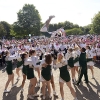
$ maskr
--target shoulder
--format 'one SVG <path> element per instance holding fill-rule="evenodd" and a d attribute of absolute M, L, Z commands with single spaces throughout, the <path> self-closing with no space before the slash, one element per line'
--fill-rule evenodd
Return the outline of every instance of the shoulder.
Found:
<path fill-rule="evenodd" d="M 44 58 L 41 62 L 41 64 L 45 63 L 45 59 Z"/>

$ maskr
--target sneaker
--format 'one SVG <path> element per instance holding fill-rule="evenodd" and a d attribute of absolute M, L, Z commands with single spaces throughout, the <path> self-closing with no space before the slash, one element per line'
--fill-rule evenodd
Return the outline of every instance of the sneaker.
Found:
<path fill-rule="evenodd" d="M 9 93 L 11 91 L 9 90 L 4 90 L 4 93 Z"/>
<path fill-rule="evenodd" d="M 43 96 L 43 100 L 47 99 L 45 98 L 47 97 Z"/>
<path fill-rule="evenodd" d="M 57 97 L 58 97 L 58 93 L 57 95 L 56 92 L 53 92 L 53 95 Z"/>
<path fill-rule="evenodd" d="M 80 85 L 80 83 L 78 82 L 73 83 L 76 85 Z"/>
<path fill-rule="evenodd" d="M 76 98 L 74 98 L 74 100 L 79 100 Z"/>
<path fill-rule="evenodd" d="M 92 78 L 93 79 L 95 79 L 93 75 Z"/>
<path fill-rule="evenodd" d="M 27 98 L 31 99 L 35 99 L 34 98 L 32 95 L 28 95 Z"/>
<path fill-rule="evenodd" d="M 16 84 L 14 84 L 13 83 L 12 88 L 16 86 Z"/>
<path fill-rule="evenodd" d="M 39 95 L 37 94 L 32 95 L 35 97 L 39 97 Z"/>
<path fill-rule="evenodd" d="M 49 99 L 53 98 L 51 97 L 53 96 L 49 96 Z"/>

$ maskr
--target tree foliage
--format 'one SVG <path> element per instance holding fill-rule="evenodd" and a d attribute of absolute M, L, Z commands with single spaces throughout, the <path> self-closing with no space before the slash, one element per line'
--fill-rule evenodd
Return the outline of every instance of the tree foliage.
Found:
<path fill-rule="evenodd" d="M 99 14 L 96 14 L 94 18 L 92 20 L 92 27 L 91 31 L 95 33 L 96 34 L 100 34 L 100 12 L 97 13 Z"/>
<path fill-rule="evenodd" d="M 66 29 L 66 34 L 69 35 L 78 35 L 83 34 L 83 31 L 79 28 L 75 28 L 67 30 Z"/>
<path fill-rule="evenodd" d="M 8 23 L 4 21 L 1 21 L 0 24 L 0 36 L 3 37 L 3 36 L 8 37 L 10 36 L 11 25 Z"/>
<path fill-rule="evenodd" d="M 34 5 L 26 4 L 25 4 L 21 10 L 19 10 L 18 14 L 17 12 L 18 20 L 18 21 L 13 24 L 13 28 L 14 30 L 17 34 L 18 35 L 23 35 L 24 36 L 30 34 L 39 35 L 40 26 L 40 22 L 41 20 L 40 15 L 38 11 L 35 7 Z"/>

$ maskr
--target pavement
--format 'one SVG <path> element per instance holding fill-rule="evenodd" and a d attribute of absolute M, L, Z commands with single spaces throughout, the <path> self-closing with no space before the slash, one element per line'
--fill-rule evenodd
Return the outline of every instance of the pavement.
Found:
<path fill-rule="evenodd" d="M 95 65 L 94 68 L 94 73 L 95 79 L 92 79 L 92 77 L 90 69 L 88 69 L 89 83 L 89 85 L 86 85 L 84 81 L 84 77 L 83 77 L 81 85 L 77 86 L 72 84 L 73 88 L 75 89 L 78 100 L 100 100 L 100 65 Z M 10 93 L 3 93 L 5 85 L 6 82 L 8 77 L 7 78 L 7 74 L 4 67 L 0 67 L 0 100 L 30 100 L 28 99 L 27 98 L 28 88 L 29 84 L 29 80 L 26 80 L 24 88 L 24 90 L 25 91 L 21 92 L 21 86 L 20 88 L 22 80 L 22 74 L 20 70 L 20 76 L 21 76 L 19 81 L 15 80 L 17 79 L 17 76 L 15 72 L 16 69 L 14 67 L 13 73 L 14 71 L 14 80 L 16 84 L 17 85 L 13 88 L 12 89 L 11 88 L 11 84 L 10 83 L 8 89 L 10 89 L 12 90 L 11 91 Z M 58 94 L 58 98 L 54 97 L 52 93 L 52 99 L 50 100 L 61 100 L 60 90 L 59 85 L 59 70 L 54 71 L 53 69 L 54 80 L 57 94 Z M 66 84 L 64 84 L 64 96 L 65 100 L 72 100 L 74 99 L 73 96 L 72 96 L 70 91 Z M 40 88 L 36 87 L 36 91 L 40 96 Z M 33 100 L 42 100 L 41 97 L 38 97 Z M 37 72 L 35 72 L 36 77 L 37 76 Z M 47 96 L 46 100 L 49 100 Z M 52 88 L 51 89 L 52 91 Z"/>

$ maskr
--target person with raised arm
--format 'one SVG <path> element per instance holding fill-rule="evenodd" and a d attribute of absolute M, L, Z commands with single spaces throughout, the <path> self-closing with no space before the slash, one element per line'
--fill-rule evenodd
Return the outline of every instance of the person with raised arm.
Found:
<path fill-rule="evenodd" d="M 60 90 L 61 98 L 62 96 L 61 100 L 65 100 L 64 97 L 64 93 L 63 89 L 64 83 L 66 83 L 70 90 L 72 95 L 73 95 L 74 99 L 74 100 L 78 100 L 76 96 L 76 94 L 73 88 L 72 87 L 70 79 L 70 75 L 68 69 L 67 68 L 67 64 L 68 66 L 66 59 L 64 59 L 64 55 L 62 53 L 58 53 L 57 58 L 57 60 L 54 67 L 55 69 L 59 68 L 60 74 L 59 80 Z"/>
<path fill-rule="evenodd" d="M 86 53 L 86 49 L 84 47 L 82 48 L 77 44 L 79 43 L 76 43 L 80 49 L 79 62 L 80 67 L 79 71 L 79 75 L 77 76 L 79 76 L 77 81 L 76 84 L 77 85 L 79 85 L 84 74 L 86 84 L 88 84 L 89 81 L 88 80 L 87 68 L 87 64 Z"/>

